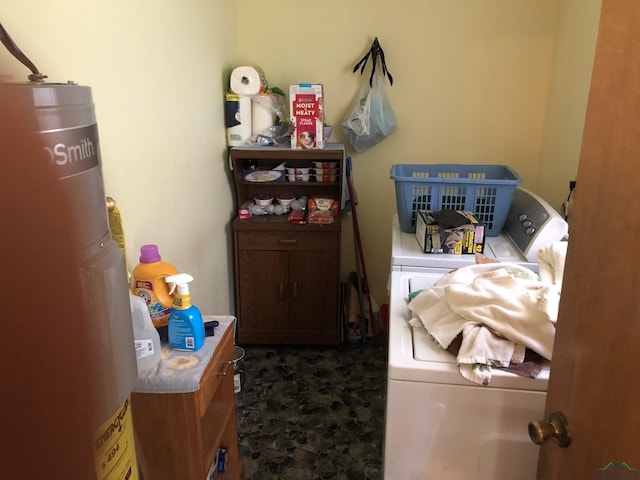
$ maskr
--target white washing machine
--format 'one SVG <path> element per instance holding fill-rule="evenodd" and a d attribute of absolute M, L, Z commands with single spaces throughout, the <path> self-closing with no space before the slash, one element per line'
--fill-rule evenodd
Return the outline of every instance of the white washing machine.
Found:
<path fill-rule="evenodd" d="M 389 480 L 534 480 L 539 449 L 529 439 L 527 427 L 529 421 L 543 417 L 550 365 L 545 365 L 537 378 L 533 379 L 494 369 L 490 386 L 481 386 L 464 379 L 460 373 L 454 356 L 435 345 L 422 329 L 412 329 L 407 321 L 411 316 L 407 306 L 407 297 L 410 292 L 430 286 L 451 269 L 476 263 L 472 255 L 438 255 L 421 253 L 414 234 L 401 232 L 396 216 L 393 223 L 393 238 L 390 289 L 388 368 L 384 456 L 384 479 Z M 536 255 L 538 249 L 567 235 L 568 225 L 546 202 L 532 193 L 518 187 L 502 234 L 486 238 L 485 255 L 504 261 L 515 262 L 537 271 Z"/>

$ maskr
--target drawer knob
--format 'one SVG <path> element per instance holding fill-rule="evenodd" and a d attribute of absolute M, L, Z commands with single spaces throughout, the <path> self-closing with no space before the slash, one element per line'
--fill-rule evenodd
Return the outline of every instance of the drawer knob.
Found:
<path fill-rule="evenodd" d="M 281 244 L 286 245 L 293 245 L 297 243 L 299 241 L 296 239 L 280 239 L 277 241 Z"/>

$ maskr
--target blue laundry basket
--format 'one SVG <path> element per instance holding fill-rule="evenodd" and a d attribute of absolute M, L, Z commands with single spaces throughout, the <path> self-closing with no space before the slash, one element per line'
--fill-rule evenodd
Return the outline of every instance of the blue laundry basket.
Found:
<path fill-rule="evenodd" d="M 420 164 L 396 164 L 391 167 L 390 177 L 395 183 L 397 209 L 401 231 L 415 234 L 416 224 L 416 212 L 423 210 L 440 210 L 447 209 L 472 211 L 484 225 L 488 236 L 498 236 L 503 229 L 516 187 L 521 183 L 521 179 L 514 170 L 504 165 Z"/>

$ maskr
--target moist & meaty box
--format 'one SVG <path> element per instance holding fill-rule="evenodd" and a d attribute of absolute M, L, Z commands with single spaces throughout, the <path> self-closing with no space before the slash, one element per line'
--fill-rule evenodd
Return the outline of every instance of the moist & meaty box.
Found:
<path fill-rule="evenodd" d="M 323 102 L 323 88 L 322 84 L 297 84 L 290 87 L 291 145 L 292 149 L 324 149 L 324 125 Z"/>

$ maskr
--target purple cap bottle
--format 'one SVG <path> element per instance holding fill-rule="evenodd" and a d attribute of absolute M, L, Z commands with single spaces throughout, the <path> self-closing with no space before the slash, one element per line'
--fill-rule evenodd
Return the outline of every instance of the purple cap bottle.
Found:
<path fill-rule="evenodd" d="M 158 246 L 153 244 L 143 245 L 141 248 L 141 254 L 139 259 L 141 263 L 154 263 L 160 261 L 161 257 L 158 250 Z"/>

